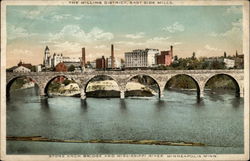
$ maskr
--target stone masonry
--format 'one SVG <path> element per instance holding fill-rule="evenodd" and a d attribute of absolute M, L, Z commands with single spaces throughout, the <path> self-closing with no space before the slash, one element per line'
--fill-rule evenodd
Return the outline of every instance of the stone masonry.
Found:
<path fill-rule="evenodd" d="M 132 78 L 138 75 L 145 75 L 150 77 L 154 79 L 158 85 L 159 89 L 159 97 L 163 97 L 163 91 L 167 82 L 173 77 L 177 75 L 186 75 L 192 78 L 196 82 L 197 88 L 197 97 L 204 97 L 204 90 L 206 82 L 215 75 L 222 74 L 228 75 L 235 83 L 237 87 L 237 91 L 240 95 L 240 97 L 243 97 L 244 89 L 244 70 L 127 70 L 125 71 L 86 71 L 77 73 L 75 72 L 41 72 L 19 73 L 15 73 L 7 72 L 6 75 L 7 95 L 10 86 L 15 79 L 19 77 L 25 76 L 30 78 L 35 81 L 39 88 L 41 96 L 46 96 L 47 94 L 46 88 L 50 81 L 59 76 L 63 76 L 69 79 L 75 80 L 81 89 L 81 98 L 84 99 L 86 98 L 85 94 L 87 85 L 93 77 L 104 75 L 109 76 L 114 79 L 118 85 L 120 89 L 120 96 L 123 100 L 125 94 L 126 86 L 127 82 Z"/>

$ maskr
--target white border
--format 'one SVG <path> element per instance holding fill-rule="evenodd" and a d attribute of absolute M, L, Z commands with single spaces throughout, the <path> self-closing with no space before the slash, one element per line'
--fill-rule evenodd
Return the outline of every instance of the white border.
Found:
<path fill-rule="evenodd" d="M 184 5 L 188 6 L 215 5 L 238 5 L 243 6 L 243 50 L 245 63 L 244 66 L 244 105 L 244 154 L 226 154 L 228 155 L 217 154 L 215 158 L 202 158 L 196 157 L 197 158 L 188 157 L 190 158 L 180 157 L 181 153 L 178 158 L 173 156 L 171 157 L 166 157 L 171 155 L 164 154 L 165 157 L 153 157 L 147 158 L 143 157 L 139 158 L 127 157 L 119 158 L 121 157 L 82 158 L 71 158 L 73 157 L 65 158 L 50 158 L 49 155 L 6 155 L 6 102 L 5 96 L 6 82 L 6 71 L 5 73 L 6 65 L 6 14 L 6 5 L 48 5 L 52 6 L 57 5 L 61 5 L 78 6 L 84 4 L 69 4 L 69 1 L 19 1 L 9 0 L 7 1 L 2 1 L 1 4 L 1 89 L 1 150 L 1 160 L 26 160 L 24 161 L 31 160 L 70 160 L 248 160 L 249 156 L 249 2 L 246 0 L 235 1 L 231 0 L 211 1 L 200 1 L 196 0 L 190 1 L 176 0 L 172 0 L 173 4 L 154 4 L 153 6 L 176 6 Z M 118 6 L 123 5 L 141 6 L 141 4 L 118 4 Z M 99 6 L 106 5 L 103 0 L 97 0 L 98 2 L 102 1 L 102 5 L 94 4 L 94 6 Z M 75 0 L 71 1 L 90 2 L 94 1 Z M 146 2 L 153 1 L 147 0 L 143 0 Z M 142 6 L 152 6 L 147 4 Z M 168 2 L 162 0 L 157 1 Z M 129 0 L 124 2 L 130 2 Z M 178 157 L 178 154 L 174 155 Z M 113 4 L 107 4 L 110 5 L 115 5 Z M 133 1 L 136 2 L 136 0 Z"/>

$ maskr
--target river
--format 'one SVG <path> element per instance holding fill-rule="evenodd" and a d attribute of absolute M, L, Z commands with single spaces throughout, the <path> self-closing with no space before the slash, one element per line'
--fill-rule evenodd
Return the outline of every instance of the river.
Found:
<path fill-rule="evenodd" d="M 202 101 L 197 100 L 195 91 L 173 91 L 165 90 L 163 99 L 159 100 L 155 97 L 149 98 L 126 98 L 124 101 L 117 98 L 106 99 L 90 98 L 82 102 L 80 98 L 68 97 L 55 97 L 41 100 L 35 87 L 29 89 L 19 90 L 12 92 L 7 102 L 7 136 L 42 136 L 47 138 L 81 140 L 101 139 L 122 140 L 128 139 L 135 140 L 158 140 L 177 141 L 198 142 L 206 144 L 208 146 L 174 146 L 152 145 L 115 144 L 101 143 L 67 143 L 45 142 L 17 141 L 7 141 L 7 154 L 112 154 L 174 154 L 178 153 L 185 154 L 194 154 L 198 153 L 205 154 L 240 154 L 244 153 L 244 135 L 243 124 L 244 102 L 242 98 L 236 98 L 233 93 L 226 92 L 213 94 L 206 92 Z"/>

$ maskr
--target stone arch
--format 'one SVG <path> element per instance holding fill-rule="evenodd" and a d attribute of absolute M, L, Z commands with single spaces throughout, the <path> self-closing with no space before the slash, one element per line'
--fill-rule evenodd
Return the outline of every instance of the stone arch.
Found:
<path fill-rule="evenodd" d="M 120 85 L 119 85 L 117 80 L 113 77 L 109 75 L 103 74 L 99 74 L 101 75 L 96 75 L 88 79 L 85 83 L 85 85 L 83 85 L 83 87 L 82 92 L 86 93 L 87 87 L 90 82 L 95 78 L 105 76 L 111 78 L 113 80 L 114 80 L 118 87 L 121 92 L 121 88 Z"/>
<path fill-rule="evenodd" d="M 176 74 L 174 75 L 173 75 L 169 78 L 165 84 L 164 88 L 165 88 L 167 84 L 168 84 L 171 79 L 177 76 L 183 75 L 188 77 L 192 79 L 194 82 L 196 86 L 197 92 L 197 97 L 200 97 L 201 91 L 201 87 L 198 80 L 194 77 L 188 74 Z"/>
<path fill-rule="evenodd" d="M 125 88 L 123 89 L 126 89 L 127 83 L 133 78 L 140 75 L 149 77 L 155 81 L 157 85 L 158 89 L 158 94 L 160 99 L 162 93 L 161 92 L 160 84 L 155 77 L 148 74 L 136 74 L 131 76 L 125 81 Z"/>
<path fill-rule="evenodd" d="M 48 88 L 50 83 L 55 79 L 59 77 L 63 77 L 67 79 L 70 79 L 76 81 L 74 79 L 65 75 L 61 74 L 62 75 L 57 75 L 52 77 L 48 79 L 44 86 L 44 89 L 43 90 L 45 95 L 47 96 L 48 94 Z M 80 83 L 75 82 L 77 83 L 79 87 L 80 89 L 81 87 L 79 84 Z"/>
<path fill-rule="evenodd" d="M 19 76 L 15 76 L 17 77 L 10 78 L 6 84 L 6 95 L 8 98 L 10 94 L 10 90 L 11 86 L 14 82 L 15 81 L 19 78 L 23 78 L 22 77 L 31 79 L 38 87 L 39 91 L 41 90 L 41 85 L 39 85 L 38 81 L 32 77 L 30 76 L 21 75 Z"/>
<path fill-rule="evenodd" d="M 203 88 L 205 89 L 205 87 L 209 80 L 215 77 L 216 76 L 225 75 L 226 76 L 233 81 L 236 91 L 235 92 L 236 97 L 239 97 L 240 96 L 240 92 L 242 92 L 240 88 L 240 82 L 235 78 L 231 75 L 226 73 L 216 73 L 218 74 L 213 74 L 213 75 L 208 77 L 204 82 Z"/>

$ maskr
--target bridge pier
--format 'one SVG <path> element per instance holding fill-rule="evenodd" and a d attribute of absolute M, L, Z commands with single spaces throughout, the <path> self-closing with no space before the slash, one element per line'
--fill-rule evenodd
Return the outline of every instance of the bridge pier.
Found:
<path fill-rule="evenodd" d="M 240 98 L 244 98 L 244 92 L 240 92 Z"/>
<path fill-rule="evenodd" d="M 203 98 L 204 96 L 204 91 L 201 91 L 199 95 L 200 98 Z"/>
<path fill-rule="evenodd" d="M 120 91 L 120 98 L 123 99 L 125 98 L 125 91 Z"/>
<path fill-rule="evenodd" d="M 81 89 L 81 99 L 84 100 L 86 99 L 86 94 L 84 89 Z"/>

